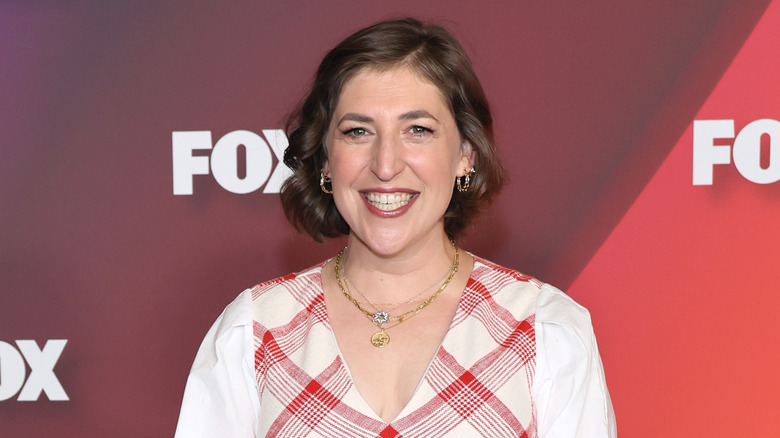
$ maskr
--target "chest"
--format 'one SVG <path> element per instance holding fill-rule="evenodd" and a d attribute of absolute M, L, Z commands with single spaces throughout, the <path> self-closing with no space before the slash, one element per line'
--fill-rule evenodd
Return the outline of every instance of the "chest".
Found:
<path fill-rule="evenodd" d="M 401 323 L 395 322 L 378 326 L 359 312 L 346 300 L 337 300 L 329 303 L 329 320 L 342 360 L 347 367 L 355 387 L 372 411 L 385 422 L 390 423 L 410 401 L 449 330 L 457 309 L 459 295 L 453 295 L 438 301 Z M 384 342 L 377 345 L 374 341 L 380 336 Z"/>

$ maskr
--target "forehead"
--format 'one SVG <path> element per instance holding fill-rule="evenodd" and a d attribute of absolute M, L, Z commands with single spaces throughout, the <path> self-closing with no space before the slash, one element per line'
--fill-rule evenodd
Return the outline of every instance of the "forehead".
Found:
<path fill-rule="evenodd" d="M 389 68 L 364 68 L 358 71 L 343 85 L 336 105 L 335 112 L 354 109 L 346 109 L 347 106 L 367 107 L 369 109 L 381 106 L 406 107 L 411 108 L 417 106 L 436 107 L 449 113 L 449 103 L 440 89 L 434 83 L 411 67 L 405 66 L 397 66 Z"/>

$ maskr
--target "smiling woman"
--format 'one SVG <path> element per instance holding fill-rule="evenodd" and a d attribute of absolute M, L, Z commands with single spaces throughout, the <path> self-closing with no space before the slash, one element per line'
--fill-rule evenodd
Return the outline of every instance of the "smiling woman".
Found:
<path fill-rule="evenodd" d="M 284 161 L 294 172 L 281 189 L 283 205 L 291 223 L 317 240 L 348 234 L 347 247 L 331 259 L 309 269 L 247 289 L 224 312 L 205 338 L 189 376 L 176 437 L 246 436 L 391 437 L 489 436 L 494 437 L 614 437 L 615 421 L 588 312 L 554 287 L 461 250 L 457 243 L 465 228 L 503 185 L 502 171 L 493 147 L 492 122 L 486 98 L 463 49 L 445 29 L 408 19 L 380 23 L 353 34 L 332 50 L 321 63 L 311 92 L 289 121 L 290 143 Z"/>

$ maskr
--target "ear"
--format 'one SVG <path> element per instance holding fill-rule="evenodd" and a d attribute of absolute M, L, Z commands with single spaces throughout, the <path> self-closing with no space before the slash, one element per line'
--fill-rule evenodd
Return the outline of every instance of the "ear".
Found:
<path fill-rule="evenodd" d="M 465 176 L 469 169 L 473 166 L 475 159 L 475 152 L 469 141 L 463 140 L 461 144 L 461 154 L 460 159 L 456 176 L 460 177 Z"/>
<path fill-rule="evenodd" d="M 329 162 L 329 146 L 328 142 L 327 133 L 326 133 L 322 140 L 321 147 L 318 153 L 322 159 L 321 170 L 327 172 L 325 173 L 330 173 Z"/>
<path fill-rule="evenodd" d="M 327 174 L 331 173 L 330 172 L 329 159 L 328 161 L 327 155 L 323 160 L 321 164 L 321 171 L 325 172 Z"/>

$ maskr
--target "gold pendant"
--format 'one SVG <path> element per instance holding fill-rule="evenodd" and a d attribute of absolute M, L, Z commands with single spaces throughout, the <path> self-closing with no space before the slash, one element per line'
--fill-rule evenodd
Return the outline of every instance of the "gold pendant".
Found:
<path fill-rule="evenodd" d="M 374 346 L 378 348 L 382 348 L 389 344 L 390 340 L 389 335 L 383 331 L 379 331 L 372 335 L 371 342 Z"/>

